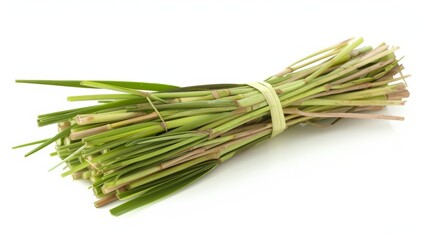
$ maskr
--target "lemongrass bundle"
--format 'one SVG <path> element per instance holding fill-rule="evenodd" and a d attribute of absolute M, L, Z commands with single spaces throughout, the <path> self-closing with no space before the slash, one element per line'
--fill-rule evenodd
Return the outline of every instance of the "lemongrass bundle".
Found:
<path fill-rule="evenodd" d="M 58 124 L 59 133 L 51 138 L 24 145 L 41 144 L 25 156 L 27 156 L 56 141 L 56 151 L 51 155 L 57 155 L 63 160 L 57 165 L 66 164 L 67 170 L 61 175 L 90 181 L 94 194 L 99 200 L 95 202 L 96 208 L 117 200 L 126 201 L 110 210 L 113 215 L 119 215 L 159 199 L 189 184 L 240 152 L 280 133 L 286 129 L 301 123 L 321 124 L 317 122 L 328 119 L 352 118 L 402 120 L 402 117 L 381 115 L 368 112 L 381 109 L 389 105 L 403 105 L 409 95 L 404 79 L 409 76 L 400 73 L 403 69 L 394 53 L 398 48 L 382 44 L 374 48 L 368 46 L 357 48 L 364 41 L 360 38 L 355 40 L 347 40 L 314 53 L 294 63 L 279 73 L 259 83 L 239 84 L 221 84 L 181 87 L 160 84 L 112 81 L 71 81 L 17 80 L 17 82 L 77 87 L 109 89 L 119 93 L 68 97 L 69 101 L 99 101 L 98 105 L 56 112 L 38 116 L 38 125 Z"/>

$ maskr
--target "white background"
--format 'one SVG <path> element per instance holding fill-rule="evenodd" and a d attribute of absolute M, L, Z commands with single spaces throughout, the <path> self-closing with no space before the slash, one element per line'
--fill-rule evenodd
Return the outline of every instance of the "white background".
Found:
<path fill-rule="evenodd" d="M 256 239 L 429 239 L 429 175 L 427 106 L 428 102 L 428 65 L 427 9 L 417 1 L 221 1 L 59 1 L 0 1 L 0 95 L 1 103 L 0 130 L 1 192 L 0 239 Z M 87 185 L 59 176 L 61 171 L 47 172 L 59 159 L 47 157 L 53 146 L 28 158 L 22 157 L 28 149 L 11 151 L 11 146 L 49 136 L 56 130 L 52 127 L 36 128 L 35 115 L 82 105 L 66 102 L 65 96 L 92 93 L 81 89 L 46 87 L 14 84 L 14 79 L 107 79 L 148 81 L 181 85 L 232 82 L 242 83 L 263 80 L 302 56 L 352 36 L 364 36 L 367 44 L 376 45 L 382 42 L 401 46 L 398 56 L 404 56 L 405 72 L 414 75 L 408 81 L 411 97 L 405 107 L 392 107 L 383 113 L 406 116 L 404 123 L 370 120 L 343 120 L 331 128 L 297 127 L 231 160 L 195 184 L 164 200 L 120 217 L 111 217 L 107 208 L 95 209 L 92 204 L 93 196 Z"/>

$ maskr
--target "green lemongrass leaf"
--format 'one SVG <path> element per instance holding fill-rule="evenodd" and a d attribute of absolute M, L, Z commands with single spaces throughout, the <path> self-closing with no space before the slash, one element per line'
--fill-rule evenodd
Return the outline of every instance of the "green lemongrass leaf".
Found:
<path fill-rule="evenodd" d="M 132 94 L 95 94 L 93 95 L 87 95 L 71 96 L 67 97 L 67 100 L 70 101 L 82 101 L 101 100 L 112 100 L 127 99 L 136 98 L 140 97 Z"/>
<path fill-rule="evenodd" d="M 223 119 L 227 117 L 233 115 L 229 113 L 231 112 L 225 112 L 227 113 L 223 113 L 215 114 L 207 116 L 204 118 L 191 122 L 190 122 L 179 127 L 170 131 L 169 133 L 173 133 L 180 132 L 189 131 L 193 129 L 198 129 L 198 128 L 211 123 L 220 119 Z M 208 134 L 203 134 L 206 135 Z"/>
<path fill-rule="evenodd" d="M 232 84 L 228 83 L 226 84 L 214 84 L 200 85 L 184 87 L 178 87 L 174 89 L 166 90 L 166 92 L 176 92 L 195 91 L 214 90 L 221 89 L 225 89 L 238 87 L 247 86 L 244 84 Z"/>
<path fill-rule="evenodd" d="M 111 174 L 107 174 L 106 181 L 111 180 L 110 176 L 115 176 L 119 177 L 126 176 L 138 173 L 139 171 L 147 169 L 149 167 L 153 166 L 157 164 L 160 164 L 166 160 L 172 158 L 178 154 L 181 153 L 187 149 L 198 144 L 199 144 L 204 141 L 204 139 L 200 139 L 200 140 L 193 142 L 190 144 L 186 144 L 183 146 L 174 149 L 156 157 L 153 157 L 147 160 L 143 161 L 130 165 L 127 166 Z M 175 140 L 177 141 L 171 143 L 174 144 L 180 142 L 180 141 Z M 136 155 L 132 156 L 135 157 L 139 157 Z"/>
<path fill-rule="evenodd" d="M 188 139 L 178 142 L 177 143 L 151 152 L 134 158 L 124 160 L 115 164 L 112 164 L 108 167 L 112 169 L 120 168 L 126 166 L 146 160 L 152 160 L 157 156 L 159 156 L 174 150 L 178 148 L 189 144 L 193 142 L 197 142 L 204 137 L 193 137 Z M 139 172 L 135 174 L 129 175 L 111 183 L 107 183 L 106 186 L 115 186 L 139 179 L 159 170 L 158 166 L 154 166 L 152 170 L 152 168 Z"/>
<path fill-rule="evenodd" d="M 306 61 L 326 52 L 331 51 L 337 49 L 342 49 L 340 48 L 346 45 L 351 41 L 353 40 L 353 38 L 349 38 L 349 39 L 342 41 L 341 42 L 328 47 L 320 50 L 305 57 L 297 61 L 288 66 L 290 67 L 294 67 L 299 63 Z"/>
<path fill-rule="evenodd" d="M 171 103 L 159 105 L 157 107 L 158 110 L 169 109 L 180 109 L 201 108 L 205 108 L 232 107 L 237 107 L 236 103 L 232 101 L 224 100 L 213 100 L 211 101 L 207 101 L 189 102 L 175 103 Z"/>
<path fill-rule="evenodd" d="M 267 134 L 268 135 L 263 136 L 244 145 L 235 149 L 235 150 L 229 152 L 223 155 L 220 160 L 223 162 L 238 154 L 247 150 L 256 145 L 257 145 L 265 140 L 269 139 L 271 136 Z"/>
<path fill-rule="evenodd" d="M 147 178 L 152 178 L 147 180 L 145 184 L 139 184 L 141 185 L 134 184 L 138 187 L 133 187 L 125 191 L 117 193 L 117 195 L 120 200 L 123 200 L 135 197 L 142 194 L 155 187 L 162 184 L 169 183 L 173 181 L 177 181 L 179 179 L 183 178 L 196 172 L 200 172 L 212 167 L 212 162 L 204 162 L 197 165 L 189 167 L 177 172 L 172 168 L 167 169 L 159 173 L 150 176 Z"/>
<path fill-rule="evenodd" d="M 71 109 L 65 110 L 54 112 L 42 114 L 38 115 L 38 119 L 52 117 L 57 115 L 70 113 L 78 109 L 83 109 L 88 107 L 83 107 L 81 108 Z"/>
<path fill-rule="evenodd" d="M 128 189 L 140 188 L 142 186 L 162 178 L 169 176 L 175 175 L 179 173 L 194 169 L 205 164 L 211 160 L 218 157 L 218 155 L 216 154 L 207 154 L 207 155 L 188 161 L 169 167 L 168 167 L 162 171 L 159 171 L 155 173 L 135 181 L 130 182 L 127 186 L 127 190 Z"/>
<path fill-rule="evenodd" d="M 178 86 L 163 84 L 144 82 L 119 81 L 110 80 L 20 80 L 16 80 L 17 83 L 42 84 L 43 85 L 64 86 L 65 87 L 90 88 L 94 88 L 90 86 L 84 86 L 80 83 L 84 81 L 89 81 L 98 83 L 102 83 L 116 86 L 121 87 L 133 89 L 153 91 L 165 91 L 177 89 L 181 89 Z"/>
<path fill-rule="evenodd" d="M 89 148 L 84 150 L 82 154 L 84 157 L 89 156 L 94 154 L 98 155 L 97 154 L 106 150 L 112 149 L 127 143 L 130 141 L 127 139 L 121 139 L 101 145 L 95 146 L 90 146 L 89 144 Z"/>
<path fill-rule="evenodd" d="M 123 156 L 125 154 L 135 154 L 135 152 L 137 152 L 141 151 L 141 150 L 140 146 L 126 147 L 128 146 L 120 146 L 104 154 L 97 156 L 92 159 L 91 158 L 91 163 L 95 164 L 95 163 L 107 161 L 116 159 Z"/>
<path fill-rule="evenodd" d="M 72 125 L 60 132 L 58 134 L 51 138 L 45 141 L 37 147 L 31 151 L 26 154 L 25 153 L 25 157 L 27 157 L 40 150 L 52 143 L 61 138 L 68 136 L 70 134 L 71 128 L 75 125 Z"/>
<path fill-rule="evenodd" d="M 129 88 L 103 83 L 87 81 L 83 81 L 82 83 L 81 81 L 81 85 L 86 86 L 103 89 L 106 89 L 121 92 L 143 97 L 148 98 L 149 102 L 151 97 L 153 100 L 160 101 L 166 103 L 166 101 L 158 97 L 152 95 L 147 92 L 137 90 Z"/>
<path fill-rule="evenodd" d="M 113 85 L 109 84 L 96 82 L 86 81 L 82 81 L 80 84 L 84 86 L 96 88 L 103 89 L 111 90 L 125 93 L 130 94 L 136 95 L 141 97 L 145 97 L 149 95 L 148 94 L 147 92 L 142 92 L 138 90 Z"/>
<path fill-rule="evenodd" d="M 111 163 L 119 161 L 123 161 L 123 160 L 136 157 L 150 151 L 156 151 L 156 150 L 176 143 L 182 141 L 182 139 L 175 139 L 160 143 L 158 142 L 157 142 L 149 144 L 145 144 L 144 146 L 140 145 L 130 146 L 124 145 L 128 151 L 122 154 L 114 159 L 110 159 L 107 163 Z M 132 151 L 132 150 L 134 148 L 138 150 Z"/>
<path fill-rule="evenodd" d="M 51 139 L 52 138 L 46 138 L 48 139 L 39 140 L 27 143 L 12 147 L 12 149 L 16 149 L 29 146 L 45 142 Z"/>
<path fill-rule="evenodd" d="M 110 210 L 111 214 L 115 216 L 121 215 L 132 210 L 143 206 L 158 200 L 177 191 L 181 189 L 203 176 L 208 173 L 218 165 L 218 161 L 213 161 L 213 166 L 210 168 L 197 174 L 191 174 L 186 176 L 179 180 L 166 183 L 154 188 L 150 190 L 138 197 L 116 207 Z"/>

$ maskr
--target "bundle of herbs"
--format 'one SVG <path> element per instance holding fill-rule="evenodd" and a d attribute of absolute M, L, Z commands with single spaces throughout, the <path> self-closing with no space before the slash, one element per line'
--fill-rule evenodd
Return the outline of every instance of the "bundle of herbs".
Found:
<path fill-rule="evenodd" d="M 119 215 L 159 199 L 191 183 L 242 151 L 274 136 L 286 129 L 301 123 L 319 125 L 321 120 L 330 119 L 334 122 L 342 118 L 403 120 L 402 117 L 370 113 L 390 105 L 403 105 L 409 94 L 405 82 L 408 76 L 401 73 L 403 69 L 394 53 L 398 48 L 382 44 L 374 48 L 368 46 L 357 48 L 364 40 L 360 38 L 355 40 L 350 39 L 321 50 L 294 63 L 279 73 L 259 83 L 243 84 L 219 84 L 182 87 L 161 84 L 117 81 L 67 81 L 45 80 L 17 80 L 17 82 L 39 84 L 107 89 L 119 92 L 114 94 L 102 94 L 67 97 L 69 101 L 98 101 L 97 105 L 45 114 L 38 116 L 38 125 L 58 124 L 59 132 L 51 138 L 19 146 L 41 144 L 25 156 L 27 156 L 55 142 L 57 151 L 50 155 L 58 155 L 62 160 L 56 167 L 64 163 L 67 170 L 61 175 L 90 181 L 92 190 L 99 200 L 95 202 L 96 208 L 117 200 L 126 201 L 110 210 L 113 215 Z"/>

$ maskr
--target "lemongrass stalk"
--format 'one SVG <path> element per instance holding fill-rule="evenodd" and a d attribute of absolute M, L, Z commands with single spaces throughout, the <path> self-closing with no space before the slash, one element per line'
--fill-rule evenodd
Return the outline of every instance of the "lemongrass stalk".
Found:
<path fill-rule="evenodd" d="M 67 97 L 67 100 L 70 101 L 91 101 L 106 100 L 110 100 L 129 99 L 136 98 L 140 97 L 132 94 L 96 94 L 94 95 L 87 95 L 71 96 Z"/>
<path fill-rule="evenodd" d="M 116 121 L 123 120 L 130 118 L 138 117 L 144 115 L 143 113 L 139 112 L 124 112 L 122 113 L 114 113 L 94 114 L 88 114 L 78 115 L 74 118 L 77 124 L 80 125 L 85 125 L 99 123 L 108 122 L 112 122 Z"/>
<path fill-rule="evenodd" d="M 391 93 L 393 93 L 404 90 L 406 86 L 402 83 L 398 83 L 398 84 L 389 85 L 382 87 L 377 87 L 369 89 L 365 89 L 360 91 L 351 92 L 338 94 L 331 96 L 326 96 L 325 99 L 345 100 L 362 99 L 374 97 L 378 96 L 387 95 Z"/>
<path fill-rule="evenodd" d="M 314 98 L 318 96 L 321 93 L 326 92 L 330 90 L 332 86 L 330 84 L 326 84 L 318 87 L 316 87 L 303 93 L 290 98 L 282 102 L 282 105 L 285 106 L 296 101 L 305 100 L 309 99 L 310 97 Z M 328 95 L 331 95 L 333 93 L 339 93 L 339 91 L 335 92 L 330 92 L 332 93 Z M 351 90 L 356 90 L 352 88 L 354 87 L 350 87 Z M 322 94 L 322 96 L 324 96 L 328 94 Z M 281 100 L 284 97 L 280 97 Z M 374 85 L 369 85 L 372 86 L 376 86 Z M 354 85 L 350 85 L 348 86 L 352 86 Z"/>
<path fill-rule="evenodd" d="M 65 177 L 74 173 L 82 170 L 90 166 L 90 165 L 87 161 L 85 162 L 84 162 L 75 167 L 71 168 L 67 171 L 66 171 L 60 175 L 63 177 Z"/>
<path fill-rule="evenodd" d="M 134 140 L 134 139 L 153 135 L 165 131 L 165 128 L 172 129 L 178 127 L 198 121 L 200 119 L 205 119 L 210 118 L 214 115 L 201 115 L 193 116 L 177 119 L 172 120 L 165 123 L 165 127 L 160 123 L 153 122 L 137 124 L 130 126 L 117 129 L 91 136 L 82 140 L 90 145 L 97 145 L 105 143 L 123 138 L 128 138 L 128 140 Z M 129 130 L 129 127 L 136 130 Z M 150 124 L 152 126 L 146 126 Z"/>
<path fill-rule="evenodd" d="M 232 111 L 238 109 L 235 107 L 224 107 L 220 108 L 205 108 L 197 109 L 187 110 L 170 115 L 166 117 L 165 116 L 165 120 L 181 118 L 181 117 L 185 117 L 189 116 L 206 114 L 213 113 L 218 113 Z"/>
<path fill-rule="evenodd" d="M 64 112 L 50 113 L 52 114 L 45 117 L 46 116 L 39 116 L 38 121 L 38 125 L 41 126 L 49 125 L 49 124 L 61 122 L 66 121 L 80 114 L 84 114 L 96 112 L 102 110 L 125 106 L 134 104 L 141 103 L 143 98 L 135 98 L 137 99 L 132 99 L 122 100 L 114 102 L 96 106 L 86 107 L 75 109 L 69 110 Z"/>
<path fill-rule="evenodd" d="M 367 119 L 374 119 L 393 120 L 397 120 L 401 121 L 405 119 L 402 117 L 377 114 L 370 114 L 366 113 L 362 114 L 358 113 L 338 113 L 320 112 L 316 113 L 312 112 L 308 112 L 300 111 L 299 109 L 295 108 L 293 109 L 284 109 L 284 113 L 291 114 L 296 114 L 302 116 L 312 117 L 319 118 L 346 118 Z"/>
<path fill-rule="evenodd" d="M 343 61 L 344 57 L 349 56 L 350 52 L 352 52 L 354 48 L 355 48 L 363 42 L 363 38 L 358 38 L 357 40 L 343 48 L 338 54 L 329 61 L 325 63 L 325 64 L 309 76 L 305 78 L 305 81 L 308 82 L 312 81 L 327 69 L 332 66 L 338 63 Z"/>
<path fill-rule="evenodd" d="M 113 129 L 108 129 L 111 131 L 107 131 L 99 133 L 83 138 L 82 142 L 89 143 L 93 141 L 93 140 L 102 139 L 113 136 L 118 136 L 118 138 L 122 137 L 124 135 L 131 135 L 135 133 L 144 131 L 146 128 L 150 127 L 157 126 L 161 127 L 159 122 L 142 122 L 144 123 L 140 123 L 129 126 L 121 127 L 123 128 Z M 122 135 L 119 134 L 124 134 Z"/>
<path fill-rule="evenodd" d="M 377 106 L 398 105 L 402 105 L 406 102 L 405 101 L 399 100 L 343 100 L 323 99 L 312 99 L 308 100 L 306 100 L 298 104 L 298 105 L 305 106 L 330 105 L 343 106 Z"/>
<path fill-rule="evenodd" d="M 310 82 L 292 93 L 286 94 L 280 97 L 282 104 L 286 104 L 294 102 L 302 98 L 305 93 L 309 90 L 313 88 L 329 82 L 334 80 L 346 74 L 355 70 L 356 69 L 391 53 L 391 50 L 385 50 L 385 51 L 368 58 L 362 61 L 360 61 L 354 65 L 349 66 L 345 66 L 345 68 L 337 68 L 340 70 L 329 74 L 325 76 L 323 76 L 316 80 L 316 79 Z"/>
<path fill-rule="evenodd" d="M 155 119 L 159 117 L 157 113 L 154 112 L 146 115 L 144 115 L 140 113 L 136 113 L 130 114 L 128 118 L 121 118 L 125 120 L 100 126 L 99 126 L 82 131 L 73 133 L 71 133 L 70 138 L 73 140 L 77 140 L 104 132 L 114 129 L 138 123 L 144 122 Z M 103 122 L 107 119 L 106 118 L 102 118 Z"/>
<path fill-rule="evenodd" d="M 210 134 L 211 138 L 213 138 L 236 127 L 253 120 L 258 118 L 264 115 L 268 112 L 269 112 L 269 107 L 265 107 L 261 108 L 245 114 L 234 119 L 228 122 L 217 127 L 213 128 L 210 130 Z"/>
<path fill-rule="evenodd" d="M 313 63 L 324 59 L 331 56 L 334 54 L 338 53 L 338 51 L 349 43 L 352 39 L 348 39 L 348 40 L 343 41 L 340 43 L 327 48 L 321 50 L 307 56 L 293 63 L 286 68 L 286 69 L 279 73 L 274 76 L 281 77 L 293 71 L 307 66 Z M 301 63 L 301 65 L 297 66 L 295 66 L 299 63 Z M 318 58 L 314 58 L 318 56 L 320 56 Z M 328 53 L 324 55 L 321 55 L 324 54 L 324 53 Z"/>
<path fill-rule="evenodd" d="M 95 202 L 94 201 L 94 206 L 98 208 L 106 205 L 116 200 L 118 200 L 118 197 L 113 193 L 108 195 L 107 195 Z"/>

